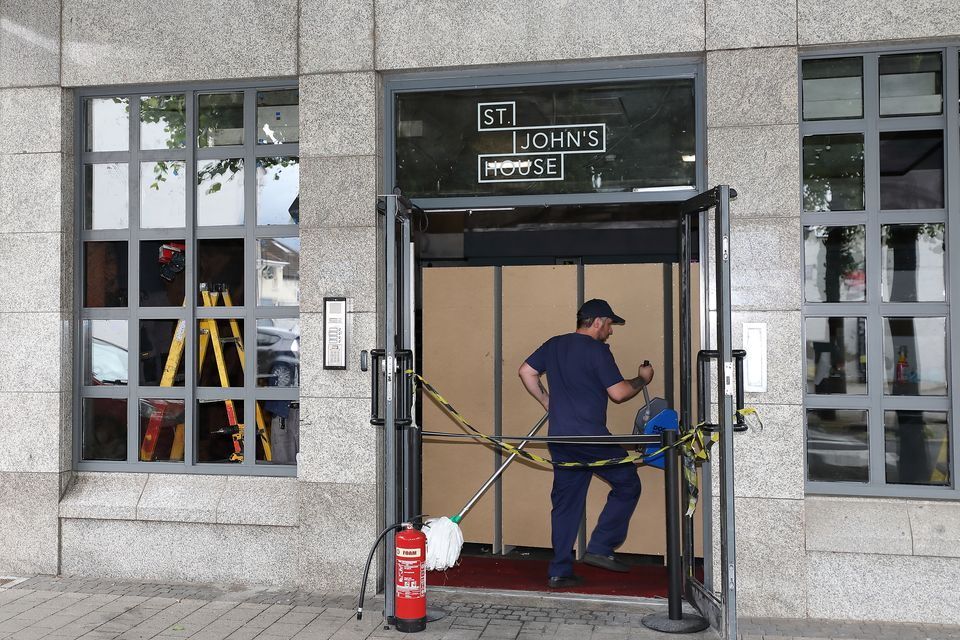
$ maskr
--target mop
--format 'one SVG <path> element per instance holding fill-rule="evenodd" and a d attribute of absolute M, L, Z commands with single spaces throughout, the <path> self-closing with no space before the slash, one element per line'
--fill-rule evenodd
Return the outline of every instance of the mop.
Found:
<path fill-rule="evenodd" d="M 456 516 L 448 517 L 444 516 L 427 520 L 421 531 L 427 536 L 425 565 L 428 571 L 446 570 L 454 566 L 459 558 L 464 540 L 459 524 L 468 512 L 502 474 L 508 465 L 517 457 L 518 453 L 513 452 L 471 498 Z M 544 414 L 528 434 L 528 438 L 534 436 L 547 421 L 547 414 Z M 515 447 L 519 451 L 530 441 L 524 440 Z"/>

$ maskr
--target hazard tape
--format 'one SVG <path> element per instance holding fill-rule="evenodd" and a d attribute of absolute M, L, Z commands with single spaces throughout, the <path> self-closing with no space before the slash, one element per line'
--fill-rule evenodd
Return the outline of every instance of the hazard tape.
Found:
<path fill-rule="evenodd" d="M 405 373 L 413 376 L 420 384 L 423 390 L 445 409 L 455 420 L 468 430 L 471 437 L 533 462 L 560 468 L 594 468 L 628 464 L 646 464 L 647 459 L 654 458 L 673 446 L 679 449 L 682 461 L 683 475 L 688 488 L 688 503 L 686 515 L 692 515 L 698 502 L 699 496 L 697 469 L 700 465 L 709 460 L 709 451 L 713 444 L 719 441 L 719 433 L 713 432 L 706 436 L 705 423 L 700 423 L 683 435 L 672 445 L 664 446 L 652 453 L 633 453 L 617 458 L 588 462 L 560 462 L 549 459 L 519 448 L 507 442 L 488 436 L 477 429 L 427 381 L 419 374 L 412 370 L 406 370 Z M 756 409 L 745 408 L 737 412 L 741 415 L 757 415 Z"/>

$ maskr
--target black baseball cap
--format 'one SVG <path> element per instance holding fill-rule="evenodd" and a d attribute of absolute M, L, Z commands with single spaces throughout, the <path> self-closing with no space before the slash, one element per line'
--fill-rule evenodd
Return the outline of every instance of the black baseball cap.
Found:
<path fill-rule="evenodd" d="M 577 314 L 577 319 L 581 320 L 589 318 L 596 318 L 603 317 L 610 318 L 615 325 L 624 325 L 626 320 L 615 314 L 607 301 L 600 299 L 592 299 L 585 302 L 580 308 Z"/>

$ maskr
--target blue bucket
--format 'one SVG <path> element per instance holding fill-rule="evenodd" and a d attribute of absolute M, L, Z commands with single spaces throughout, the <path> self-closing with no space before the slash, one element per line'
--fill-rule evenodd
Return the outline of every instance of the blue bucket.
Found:
<path fill-rule="evenodd" d="M 664 409 L 645 422 L 643 430 L 644 435 L 659 435 L 665 430 L 671 430 L 678 431 L 678 415 L 676 411 L 671 409 Z M 646 459 L 645 461 L 649 466 L 664 469 L 665 464 L 664 459 L 666 453 L 662 452 L 657 455 Z M 648 455 L 653 454 L 661 448 L 661 444 L 647 446 L 644 453 Z"/>

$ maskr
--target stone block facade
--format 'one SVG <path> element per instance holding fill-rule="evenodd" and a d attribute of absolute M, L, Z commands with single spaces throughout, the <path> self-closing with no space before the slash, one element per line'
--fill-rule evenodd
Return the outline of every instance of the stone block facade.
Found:
<path fill-rule="evenodd" d="M 329 590 L 354 590 L 366 549 L 378 531 L 379 433 L 369 425 L 369 379 L 356 368 L 359 350 L 375 347 L 383 301 L 378 289 L 375 196 L 383 191 L 383 78 L 395 72 L 443 72 L 483 66 L 586 64 L 615 67 L 625 61 L 680 57 L 703 62 L 708 184 L 729 183 L 741 192 L 732 208 L 734 337 L 738 348 L 743 322 L 768 325 L 768 391 L 747 397 L 764 415 L 767 428 L 737 440 L 738 598 L 744 615 L 842 618 L 959 623 L 956 503 L 805 496 L 801 307 L 798 62 L 806 47 L 911 41 L 955 43 L 960 37 L 960 10 L 954 1 L 656 0 L 590 3 L 494 0 L 485 4 L 382 0 L 342 3 L 328 0 L 140 3 L 123 0 L 0 1 L 0 529 L 0 574 L 59 573 L 114 578 L 266 583 Z M 73 314 L 75 89 L 97 86 L 254 78 L 296 78 L 300 86 L 302 287 L 301 318 L 303 334 L 301 456 L 296 479 L 76 473 L 71 444 L 78 416 L 73 414 Z M 320 354 L 323 296 L 352 297 L 354 337 L 346 371 L 323 370 Z M 180 546 L 186 561 L 149 560 L 148 538 L 159 547 Z M 206 551 L 230 543 L 245 563 L 209 562 Z"/>

